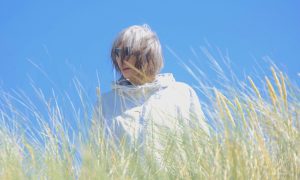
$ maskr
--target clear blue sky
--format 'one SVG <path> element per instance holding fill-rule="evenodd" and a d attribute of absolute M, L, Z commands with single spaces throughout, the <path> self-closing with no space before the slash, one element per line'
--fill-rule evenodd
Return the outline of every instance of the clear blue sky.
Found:
<path fill-rule="evenodd" d="M 119 31 L 130 25 L 147 23 L 159 36 L 163 47 L 165 59 L 165 68 L 162 72 L 173 72 L 176 79 L 192 84 L 193 82 L 171 54 L 166 47 L 170 47 L 184 60 L 195 59 L 191 51 L 191 47 L 200 53 L 199 47 L 209 44 L 224 51 L 228 51 L 231 59 L 237 70 L 244 72 L 255 68 L 255 61 L 264 64 L 262 57 L 268 55 L 293 79 L 300 79 L 297 75 L 300 70 L 300 1 L 265 0 L 239 1 L 218 1 L 184 0 L 180 1 L 168 0 L 162 0 L 140 1 L 136 0 L 118 1 L 114 0 L 82 1 L 67 0 L 51 1 L 42 0 L 38 1 L 28 0 L 24 1 L 8 0 L 0 0 L 0 87 L 9 91 L 13 89 L 23 89 L 30 94 L 29 79 L 33 80 L 37 86 L 42 88 L 46 93 L 52 87 L 62 90 L 69 91 L 72 87 L 72 79 L 74 75 L 78 76 L 93 99 L 97 82 L 96 71 L 100 76 L 102 91 L 108 91 L 113 77 L 113 73 L 109 53 L 112 42 Z M 200 61 L 206 61 L 206 58 L 201 56 Z M 42 70 L 38 69 L 35 65 L 39 66 Z"/>

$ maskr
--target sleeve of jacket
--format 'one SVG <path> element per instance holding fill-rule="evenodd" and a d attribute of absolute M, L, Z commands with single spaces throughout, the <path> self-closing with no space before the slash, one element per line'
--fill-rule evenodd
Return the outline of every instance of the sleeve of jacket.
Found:
<path fill-rule="evenodd" d="M 189 106 L 190 122 L 192 127 L 201 128 L 207 135 L 211 134 L 209 132 L 209 128 L 207 123 L 199 101 L 199 99 L 196 93 L 193 88 L 190 87 L 189 89 L 190 95 L 190 108 Z"/>

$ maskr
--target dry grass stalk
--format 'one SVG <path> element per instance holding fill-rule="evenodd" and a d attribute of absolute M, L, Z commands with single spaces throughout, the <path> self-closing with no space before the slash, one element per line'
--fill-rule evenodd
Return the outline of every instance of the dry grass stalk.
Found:
<path fill-rule="evenodd" d="M 276 109 L 277 106 L 277 96 L 275 92 L 274 88 L 268 77 L 265 76 L 265 78 L 267 85 L 269 94 L 272 101 L 273 106 L 276 111 L 277 107 Z"/>

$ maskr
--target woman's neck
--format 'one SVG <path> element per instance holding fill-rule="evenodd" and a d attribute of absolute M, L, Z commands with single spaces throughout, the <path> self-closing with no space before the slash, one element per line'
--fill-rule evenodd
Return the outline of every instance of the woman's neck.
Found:
<path fill-rule="evenodd" d="M 153 77 L 143 77 L 145 78 L 138 77 L 134 77 L 128 80 L 132 83 L 132 84 L 138 86 L 138 85 L 142 85 L 144 84 L 153 82 L 155 80 L 155 76 L 151 76 Z"/>

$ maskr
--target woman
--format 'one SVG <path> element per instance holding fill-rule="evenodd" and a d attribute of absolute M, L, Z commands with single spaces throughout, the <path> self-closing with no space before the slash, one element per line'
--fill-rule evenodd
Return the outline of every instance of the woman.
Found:
<path fill-rule="evenodd" d="M 168 137 L 172 134 L 180 135 L 184 131 L 184 127 L 199 128 L 199 130 L 203 130 L 204 134 L 209 134 L 208 127 L 206 123 L 195 91 L 187 84 L 180 82 L 176 82 L 172 74 L 168 73 L 164 74 L 158 74 L 163 66 L 163 59 L 161 45 L 157 36 L 147 25 L 137 26 L 136 25 L 127 28 L 119 34 L 113 44 L 111 51 L 111 58 L 115 69 L 119 72 L 121 76 L 119 80 L 113 83 L 111 91 L 102 95 L 98 105 L 99 109 L 98 114 L 103 121 L 106 132 L 106 134 L 119 142 L 124 141 L 132 145 L 151 144 L 158 148 L 162 147 L 163 141 L 167 141 Z"/>

